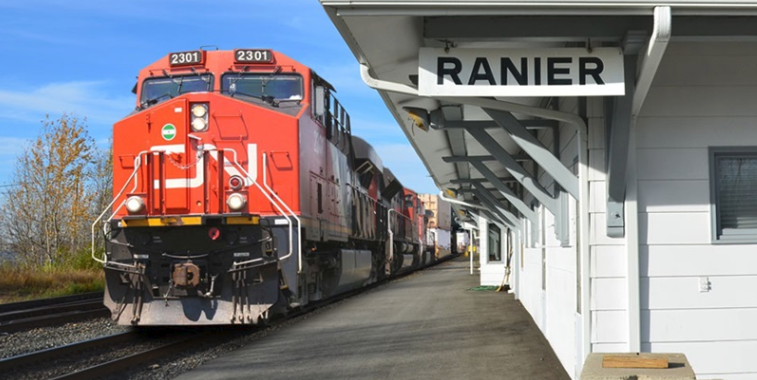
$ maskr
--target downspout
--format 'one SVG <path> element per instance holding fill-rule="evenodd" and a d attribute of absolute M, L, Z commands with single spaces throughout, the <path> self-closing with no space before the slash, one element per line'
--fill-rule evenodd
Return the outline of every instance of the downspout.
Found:
<path fill-rule="evenodd" d="M 579 212 L 577 224 L 578 236 L 576 243 L 579 251 L 581 272 L 581 288 L 582 352 L 579 353 L 577 363 L 582 363 L 591 351 L 591 334 L 590 301 L 590 286 L 589 220 L 588 144 L 588 128 L 586 122 L 578 115 L 566 112 L 545 109 L 491 99 L 479 98 L 445 97 L 439 99 L 455 103 L 466 104 L 522 114 L 569 123 L 575 127 L 578 135 L 579 191 L 578 208 Z M 367 64 L 361 63 L 361 76 L 365 84 L 377 90 L 407 94 L 408 95 L 419 96 L 417 89 L 407 85 L 376 79 L 371 76 Z"/>
<path fill-rule="evenodd" d="M 667 47 L 671 34 L 672 28 L 671 11 L 670 7 L 655 7 L 654 12 L 654 29 L 642 63 L 636 85 L 636 90 L 633 96 L 628 146 L 629 150 L 627 173 L 626 202 L 626 217 L 627 279 L 628 305 L 628 352 L 641 352 L 641 324 L 639 247 L 638 188 L 636 160 L 636 127 L 637 119 Z"/>

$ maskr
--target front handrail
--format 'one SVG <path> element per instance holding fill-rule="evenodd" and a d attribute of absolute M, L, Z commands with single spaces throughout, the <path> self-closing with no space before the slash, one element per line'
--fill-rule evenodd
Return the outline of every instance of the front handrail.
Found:
<path fill-rule="evenodd" d="M 266 178 L 267 162 L 267 155 L 263 154 L 264 178 L 265 189 L 239 164 L 236 150 L 228 149 L 233 155 L 232 163 L 248 180 L 252 184 L 256 186 L 260 191 L 276 209 L 280 214 L 286 218 L 288 224 L 289 248 L 288 253 L 278 259 L 281 261 L 290 258 L 293 252 L 293 224 L 291 216 L 297 221 L 300 235 L 301 233 L 301 224 L 300 220 L 291 209 L 267 184 Z M 132 192 L 136 192 L 138 185 L 138 179 L 137 174 L 142 164 L 142 156 L 149 151 L 142 151 L 135 158 L 133 171 L 118 193 L 92 224 L 91 229 L 91 257 L 96 261 L 104 265 L 108 262 L 106 253 L 102 258 L 97 257 L 95 250 L 95 227 L 103 218 L 108 211 L 112 208 L 115 203 L 125 192 L 129 184 L 133 181 L 134 185 Z M 103 227 L 105 233 L 107 224 L 111 222 L 113 218 L 124 205 L 126 201 L 125 199 L 113 212 L 106 222 Z M 302 267 L 301 251 L 298 255 L 298 273 L 301 273 Z M 239 265 L 246 265 L 254 262 L 258 259 L 253 259 L 235 264 Z M 289 216 L 279 205 L 279 204 L 284 206 L 290 214 Z M 209 150 L 217 153 L 219 150 L 214 148 Z"/>
<path fill-rule="evenodd" d="M 135 157 L 134 162 L 135 169 L 124 184 L 119 192 L 106 207 L 93 223 L 91 227 L 91 257 L 96 261 L 102 264 L 107 264 L 107 253 L 104 253 L 102 259 L 97 257 L 95 251 L 95 227 L 97 224 L 113 206 L 117 200 L 121 197 L 131 181 L 134 180 L 134 186 L 131 192 L 135 192 L 138 185 L 138 181 L 136 175 L 141 166 L 142 159 L 140 158 L 148 151 L 142 151 Z M 107 225 L 111 221 L 113 217 L 121 208 L 125 204 L 126 200 L 124 200 L 111 215 L 103 227 L 104 232 Z"/>
<path fill-rule="evenodd" d="M 267 183 L 267 154 L 263 152 L 263 184 L 266 189 L 270 192 L 291 215 L 298 223 L 298 239 L 301 239 L 302 227 L 301 222 L 299 218 L 285 202 L 269 187 Z M 302 250 L 298 243 L 298 274 L 302 273 Z M 291 220 L 290 223 L 290 251 L 288 255 L 284 257 L 280 258 L 281 261 L 287 258 L 292 255 L 292 251 Z"/>
<path fill-rule="evenodd" d="M 276 202 L 259 184 L 238 162 L 237 157 L 237 152 L 233 149 L 228 150 L 233 153 L 233 160 L 232 162 L 243 175 L 254 185 L 258 188 L 261 192 L 278 211 L 282 215 L 286 218 L 289 228 L 289 252 L 284 256 L 279 258 L 280 261 L 288 258 L 292 255 L 293 239 L 293 224 L 291 219 L 281 208 Z M 253 262 L 257 259 L 254 259 L 243 262 L 237 263 L 239 265 L 245 265 Z M 301 266 L 301 261 L 299 265 Z"/>

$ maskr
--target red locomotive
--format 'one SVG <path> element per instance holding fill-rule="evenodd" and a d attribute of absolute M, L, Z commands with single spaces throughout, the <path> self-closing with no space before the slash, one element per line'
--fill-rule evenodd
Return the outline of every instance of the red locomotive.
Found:
<path fill-rule="evenodd" d="M 309 68 L 280 53 L 262 49 L 239 49 L 232 51 L 192 51 L 172 53 L 141 70 L 138 77 L 136 110 L 113 126 L 113 216 L 104 220 L 106 256 L 92 255 L 104 265 L 106 277 L 105 301 L 119 324 L 150 325 L 253 324 L 264 322 L 273 314 L 370 283 L 420 265 L 429 258 L 423 254 L 426 226 L 423 207 L 416 194 L 399 183 L 369 144 L 351 134 L 349 116 L 334 96 L 334 88 Z"/>

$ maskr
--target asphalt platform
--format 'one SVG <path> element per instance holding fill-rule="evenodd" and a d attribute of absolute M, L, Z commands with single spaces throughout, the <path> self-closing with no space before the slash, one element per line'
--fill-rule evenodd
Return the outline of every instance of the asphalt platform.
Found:
<path fill-rule="evenodd" d="M 466 258 L 458 258 L 376 288 L 271 333 L 251 344 L 205 364 L 179 377 L 183 380 L 244 379 L 307 379 L 312 380 L 351 379 L 513 379 L 566 380 L 570 379 L 527 312 L 513 296 L 504 292 L 470 290 L 478 285 L 479 275 L 469 275 Z"/>

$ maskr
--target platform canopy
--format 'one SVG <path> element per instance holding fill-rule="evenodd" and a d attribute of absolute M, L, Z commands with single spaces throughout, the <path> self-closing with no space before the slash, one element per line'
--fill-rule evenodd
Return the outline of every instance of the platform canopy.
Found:
<path fill-rule="evenodd" d="M 534 204 L 541 204 L 558 218 L 568 199 L 581 197 L 577 153 L 585 149 L 586 99 L 599 95 L 611 100 L 604 109 L 604 117 L 612 121 L 610 130 L 618 131 L 609 145 L 608 178 L 610 201 L 622 205 L 627 151 L 621 144 L 627 132 L 627 121 L 640 106 L 654 74 L 654 59 L 658 64 L 663 50 L 654 51 L 654 39 L 667 42 L 672 18 L 676 38 L 732 36 L 754 36 L 754 26 L 748 16 L 757 14 L 755 1 L 669 1 L 523 0 L 519 1 L 485 0 L 456 1 L 452 0 L 319 0 L 359 62 L 365 83 L 377 89 L 439 188 L 470 206 L 467 211 L 483 214 L 511 228 L 520 228 L 523 220 L 536 220 Z M 559 139 L 558 128 L 575 127 L 579 136 L 576 142 L 541 144 L 546 139 Z M 553 185 L 544 185 L 543 174 L 551 176 Z M 578 144 L 561 153 L 559 146 Z M 567 111 L 564 101 L 569 97 L 573 103 Z"/>

